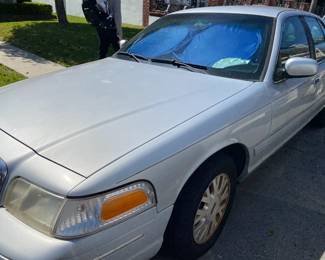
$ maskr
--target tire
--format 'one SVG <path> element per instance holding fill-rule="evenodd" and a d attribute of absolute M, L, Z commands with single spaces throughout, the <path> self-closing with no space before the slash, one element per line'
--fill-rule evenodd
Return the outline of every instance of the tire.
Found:
<path fill-rule="evenodd" d="M 172 251 L 174 255 L 181 259 L 196 259 L 207 251 L 216 241 L 222 230 L 230 210 L 233 200 L 236 184 L 237 171 L 235 163 L 230 157 L 223 155 L 218 155 L 209 160 L 197 170 L 195 174 L 190 179 L 183 189 L 175 205 L 174 210 L 165 235 L 165 239 L 168 248 Z M 207 191 L 208 187 L 211 194 L 215 191 L 219 191 L 219 186 L 223 187 L 222 185 L 228 186 L 222 192 L 220 187 L 220 192 L 224 197 L 228 197 L 226 202 L 220 199 L 221 203 L 211 199 L 214 202 L 209 204 L 201 201 L 209 197 Z M 206 230 L 204 239 L 200 239 L 203 235 L 201 226 L 210 227 L 211 229 L 210 235 Z M 217 225 L 202 225 L 202 223 L 210 223 L 211 219 L 219 220 Z M 201 213 L 204 212 L 202 216 L 210 210 L 210 216 L 200 217 Z M 218 211 L 217 217 L 212 217 L 214 211 L 210 209 L 214 209 Z M 212 205 L 209 210 L 207 210 L 207 205 Z M 219 193 L 215 193 L 217 198 Z M 217 203 L 220 207 L 216 206 Z"/>
<path fill-rule="evenodd" d="M 312 121 L 312 124 L 317 127 L 322 128 L 324 128 L 325 126 L 325 107 L 324 109 L 320 111 Z"/>

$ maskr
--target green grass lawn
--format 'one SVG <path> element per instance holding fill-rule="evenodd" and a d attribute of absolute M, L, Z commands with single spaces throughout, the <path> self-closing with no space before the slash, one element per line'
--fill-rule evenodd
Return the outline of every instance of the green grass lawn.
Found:
<path fill-rule="evenodd" d="M 31 21 L 0 22 L 0 39 L 18 47 L 65 66 L 70 66 L 83 63 L 97 59 L 98 53 L 98 41 L 96 32 L 94 27 L 88 24 L 84 18 L 69 16 L 69 25 L 64 27 L 58 24 L 57 20 Z M 123 26 L 124 39 L 129 39 L 142 30 L 142 27 L 127 25 Z"/>
<path fill-rule="evenodd" d="M 22 75 L 6 67 L 1 64 L 0 65 L 0 87 L 4 86 L 17 81 L 25 79 L 26 78 Z"/>

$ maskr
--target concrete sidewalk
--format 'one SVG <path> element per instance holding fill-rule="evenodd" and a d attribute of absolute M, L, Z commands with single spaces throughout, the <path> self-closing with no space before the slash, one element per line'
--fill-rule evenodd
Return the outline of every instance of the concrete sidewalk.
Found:
<path fill-rule="evenodd" d="M 9 44 L 5 42 L 0 41 L 0 64 L 2 64 L 29 78 L 60 70 L 65 68 L 65 67 L 47 60 L 36 55 L 25 51 Z"/>

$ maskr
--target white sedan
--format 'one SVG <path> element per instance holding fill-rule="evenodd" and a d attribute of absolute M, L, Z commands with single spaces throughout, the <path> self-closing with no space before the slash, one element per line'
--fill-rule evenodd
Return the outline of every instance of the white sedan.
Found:
<path fill-rule="evenodd" d="M 154 256 L 164 243 L 181 259 L 194 259 L 206 252 L 216 241 L 224 226 L 234 197 L 237 181 L 241 181 L 311 120 L 319 126 L 325 126 L 325 62 L 325 28 L 321 19 L 311 14 L 289 9 L 244 6 L 194 9 L 178 12 L 160 19 L 123 46 L 113 57 L 11 85 L 0 89 L 0 259 L 147 259 Z"/>

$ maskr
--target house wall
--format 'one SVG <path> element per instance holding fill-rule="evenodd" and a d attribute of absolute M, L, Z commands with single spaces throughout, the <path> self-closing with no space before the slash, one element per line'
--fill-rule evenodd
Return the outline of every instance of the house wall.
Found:
<path fill-rule="evenodd" d="M 143 0 L 121 0 L 122 15 L 123 23 L 133 24 L 138 25 L 143 25 Z"/>
<path fill-rule="evenodd" d="M 143 1 L 141 0 L 121 0 L 122 17 L 123 23 L 131 24 L 136 25 L 143 25 Z M 66 6 L 66 10 L 68 15 L 79 16 L 83 17 L 83 13 L 81 7 L 82 0 L 65 0 Z M 41 2 L 46 3 L 51 4 L 55 13 L 55 7 L 54 0 L 33 0 L 33 2 Z"/>

